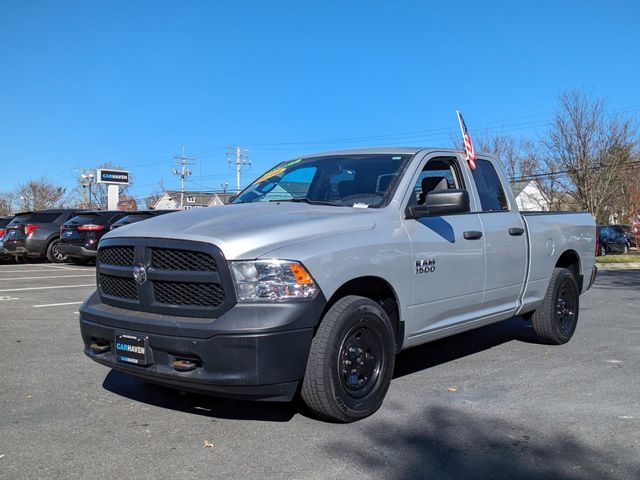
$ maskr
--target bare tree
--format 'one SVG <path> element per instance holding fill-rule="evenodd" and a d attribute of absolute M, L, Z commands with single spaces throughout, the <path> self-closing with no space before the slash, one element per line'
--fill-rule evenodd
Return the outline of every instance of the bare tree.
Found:
<path fill-rule="evenodd" d="M 15 196 L 13 192 L 9 191 L 0 191 L 0 215 L 8 215 L 14 212 L 15 202 Z"/>
<path fill-rule="evenodd" d="M 160 180 L 158 185 L 145 199 L 146 209 L 152 209 L 158 201 L 164 194 L 166 190 L 164 184 L 163 180 Z"/>
<path fill-rule="evenodd" d="M 137 211 L 138 207 L 136 199 L 132 196 L 126 195 L 120 195 L 118 203 L 118 209 L 126 211 Z"/>
<path fill-rule="evenodd" d="M 54 184 L 44 177 L 39 178 L 41 179 L 31 180 L 19 185 L 14 192 L 15 199 L 19 210 L 38 210 L 63 206 L 65 202 L 66 188 Z"/>
<path fill-rule="evenodd" d="M 621 114 L 607 114 L 605 99 L 590 96 L 580 90 L 571 90 L 562 93 L 558 99 L 559 104 L 544 142 L 548 155 L 548 164 L 552 164 L 561 172 L 566 172 L 566 180 L 561 181 L 563 190 L 572 198 L 579 207 L 592 213 L 599 222 L 607 222 L 609 206 L 619 192 L 625 165 L 631 161 L 637 144 L 637 138 L 632 121 Z"/>

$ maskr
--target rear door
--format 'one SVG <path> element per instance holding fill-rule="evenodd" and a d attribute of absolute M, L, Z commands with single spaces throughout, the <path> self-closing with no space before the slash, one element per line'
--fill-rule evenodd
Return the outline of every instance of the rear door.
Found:
<path fill-rule="evenodd" d="M 511 191 L 490 159 L 479 158 L 476 162 L 476 168 L 472 171 L 479 209 L 479 213 L 484 233 L 484 244 L 486 255 L 486 275 L 484 307 L 487 314 L 496 314 L 515 310 L 524 285 L 527 261 L 527 247 L 524 222 L 516 207 Z"/>
<path fill-rule="evenodd" d="M 478 212 L 460 214 L 427 216 L 419 219 L 404 219 L 404 225 L 411 241 L 414 271 L 411 272 L 413 301 L 410 310 L 409 344 L 419 342 L 418 335 L 467 321 L 478 316 L 482 307 L 485 271 L 484 243 L 482 239 L 482 226 Z M 426 193 L 435 189 L 465 189 L 471 181 L 458 156 L 450 155 L 432 154 L 425 159 L 413 180 L 414 188 L 405 206 L 420 205 Z M 465 232 L 477 234 L 475 238 L 465 238 Z"/>

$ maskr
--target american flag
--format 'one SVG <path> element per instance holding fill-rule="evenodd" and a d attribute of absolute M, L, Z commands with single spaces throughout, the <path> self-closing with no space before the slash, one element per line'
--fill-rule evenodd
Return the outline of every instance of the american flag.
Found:
<path fill-rule="evenodd" d="M 475 151 L 469 134 L 466 125 L 460 112 L 456 111 L 457 114 L 462 134 L 464 146 L 467 155 L 467 159 L 470 169 L 474 170 L 476 167 L 476 162 L 475 164 L 476 156 Z"/>

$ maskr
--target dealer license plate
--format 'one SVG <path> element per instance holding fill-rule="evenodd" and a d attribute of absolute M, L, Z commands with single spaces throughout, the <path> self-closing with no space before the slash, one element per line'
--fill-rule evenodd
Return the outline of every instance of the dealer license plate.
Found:
<path fill-rule="evenodd" d="M 148 346 L 148 337 L 139 336 L 130 334 L 119 333 L 115 335 L 115 352 L 117 360 L 122 362 L 144 366 L 149 365 L 150 363 L 150 354 Z"/>

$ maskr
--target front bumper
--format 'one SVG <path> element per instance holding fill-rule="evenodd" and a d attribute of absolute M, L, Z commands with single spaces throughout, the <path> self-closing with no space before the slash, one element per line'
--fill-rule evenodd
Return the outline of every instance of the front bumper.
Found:
<path fill-rule="evenodd" d="M 257 400 L 288 401 L 292 399 L 303 376 L 314 331 L 319 321 L 326 302 L 321 294 L 311 301 L 282 304 L 238 304 L 216 319 L 190 319 L 133 311 L 102 304 L 95 294 L 80 309 L 80 327 L 86 355 L 97 362 L 117 370 L 131 374 L 151 382 L 182 390 L 231 397 Z M 115 356 L 114 335 L 127 332 L 146 336 L 153 363 L 145 367 L 118 362 Z M 187 372 L 174 369 L 174 361 L 182 359 L 193 361 L 198 367 Z M 109 346 L 105 352 L 99 353 L 90 347 L 96 343 Z M 193 322 L 189 324 L 176 321 L 177 319 Z"/>
<path fill-rule="evenodd" d="M 88 258 L 95 258 L 97 255 L 97 251 L 94 249 L 85 248 L 87 247 L 80 245 L 68 245 L 62 243 L 58 245 L 58 251 L 66 255 L 71 257 Z"/>

